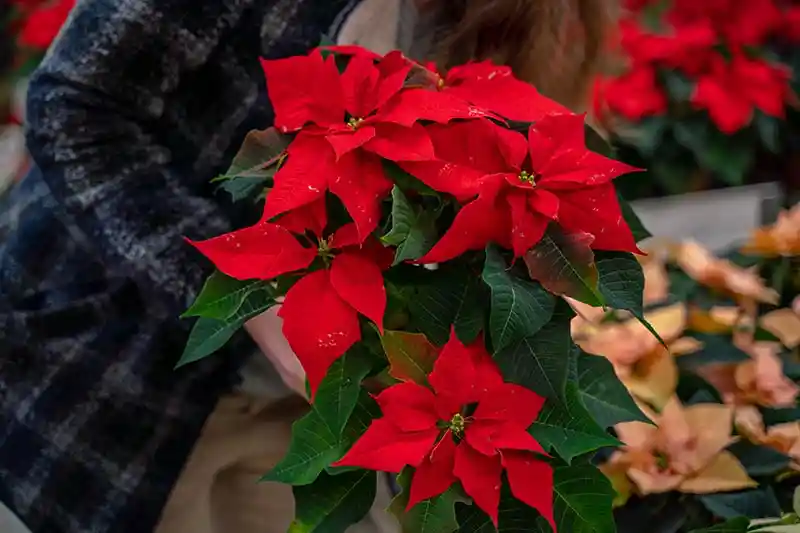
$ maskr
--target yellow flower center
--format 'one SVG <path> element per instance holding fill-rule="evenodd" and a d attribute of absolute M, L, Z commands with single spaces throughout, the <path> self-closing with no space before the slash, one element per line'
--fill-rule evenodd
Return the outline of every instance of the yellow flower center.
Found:
<path fill-rule="evenodd" d="M 449 428 L 456 437 L 462 437 L 465 429 L 466 423 L 466 419 L 460 413 L 456 413 L 452 418 L 448 425 Z"/>
<path fill-rule="evenodd" d="M 440 75 L 437 80 L 437 89 L 440 90 L 444 89 L 445 87 L 445 80 Z"/>
<path fill-rule="evenodd" d="M 529 172 L 522 170 L 518 176 L 519 180 L 524 183 L 527 183 L 531 185 L 535 185 L 536 177 L 537 177 L 535 172 Z"/>
<path fill-rule="evenodd" d="M 347 124 L 350 129 L 354 131 L 360 127 L 364 121 L 364 118 L 359 118 L 353 117 L 348 120 Z"/>
<path fill-rule="evenodd" d="M 328 239 L 318 238 L 318 255 L 324 259 L 328 259 L 333 256 L 333 252 Z"/>

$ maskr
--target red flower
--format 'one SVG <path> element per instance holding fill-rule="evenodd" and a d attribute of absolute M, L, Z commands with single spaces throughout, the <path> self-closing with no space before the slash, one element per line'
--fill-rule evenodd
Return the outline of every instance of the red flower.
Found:
<path fill-rule="evenodd" d="M 526 388 L 504 382 L 499 370 L 484 348 L 482 339 L 466 347 L 451 334 L 451 339 L 441 352 L 428 379 L 431 389 L 410 381 L 390 387 L 376 397 L 385 417 L 373 421 L 368 430 L 335 466 L 350 466 L 397 473 L 408 465 L 416 468 L 412 481 L 408 508 L 444 492 L 455 482 L 460 481 L 465 491 L 497 526 L 502 470 L 506 471 L 512 492 L 517 499 L 537 509 L 554 527 L 552 499 L 553 487 L 552 467 L 537 456 L 545 452 L 527 430 L 537 417 L 545 399 Z"/>
<path fill-rule="evenodd" d="M 274 187 L 267 199 L 265 213 L 270 218 L 322 198 L 328 189 L 339 197 L 356 223 L 361 239 L 365 238 L 378 225 L 379 200 L 389 192 L 391 184 L 385 177 L 379 157 L 393 161 L 419 161 L 434 159 L 433 146 L 423 126 L 416 122 L 423 119 L 446 122 L 454 118 L 470 118 L 474 111 L 464 103 L 446 108 L 425 108 L 407 100 L 403 85 L 412 66 L 399 52 L 389 53 L 376 64 L 371 55 L 359 54 L 351 57 L 344 73 L 339 75 L 333 55 L 325 61 L 318 50 L 307 56 L 263 62 L 269 94 L 276 113 L 275 126 L 285 132 L 302 130 L 288 150 L 289 157 L 284 167 L 276 174 Z"/>
<path fill-rule="evenodd" d="M 781 30 L 781 34 L 792 43 L 800 42 L 800 6 L 793 6 L 786 10 L 784 14 Z"/>
<path fill-rule="evenodd" d="M 756 108 L 771 116 L 783 118 L 785 110 L 785 103 L 790 93 L 788 72 L 764 61 L 750 59 L 741 53 L 735 53 L 729 62 L 720 57 L 713 62 L 710 72 L 699 79 L 692 100 L 695 107 L 707 110 L 712 120 L 723 133 L 732 134 L 748 125 Z"/>
<path fill-rule="evenodd" d="M 30 4 L 33 9 L 26 15 L 19 37 L 21 43 L 26 46 L 43 50 L 48 48 L 57 35 L 75 4 L 75 0 L 57 0 L 50 2 L 37 2 L 38 5 Z"/>
<path fill-rule="evenodd" d="M 675 0 L 666 16 L 667 20 L 677 28 L 703 23 L 712 25 L 716 32 L 725 43 L 733 47 L 761 45 L 781 24 L 782 14 L 774 0 L 705 0 L 701 1 L 691 0 Z"/>
<path fill-rule="evenodd" d="M 486 121 L 473 121 L 429 129 L 441 161 L 404 164 L 405 169 L 436 190 L 452 194 L 463 201 L 478 195 L 460 209 L 450 229 L 419 262 L 442 262 L 458 256 L 468 250 L 482 249 L 489 241 L 514 250 L 515 257 L 521 256 L 541 239 L 549 223 L 555 221 L 568 232 L 587 232 L 595 237 L 593 249 L 639 252 L 633 237 L 623 218 L 611 180 L 620 175 L 637 169 L 587 150 L 584 143 L 584 118 L 580 115 L 549 115 L 531 126 L 527 142 L 524 136 Z"/>
<path fill-rule="evenodd" d="M 594 96 L 597 105 L 605 105 L 613 112 L 633 121 L 637 122 L 646 116 L 661 115 L 666 114 L 668 104 L 667 97 L 657 80 L 655 69 L 648 65 L 642 65 L 619 77 L 604 81 L 600 81 Z"/>
<path fill-rule="evenodd" d="M 201 242 L 191 242 L 195 247 L 215 264 L 220 271 L 236 279 L 272 279 L 280 275 L 309 268 L 317 257 L 323 257 L 325 268 L 308 273 L 288 290 L 279 314 L 283 319 L 283 333 L 304 367 L 313 394 L 324 377 L 330 365 L 361 338 L 359 313 L 374 322 L 381 331 L 386 303 L 386 296 L 382 273 L 391 263 L 391 258 L 377 240 L 369 241 L 362 247 L 354 224 L 347 224 L 328 237 L 318 239 L 316 247 L 303 247 L 290 230 L 300 234 L 308 230 L 320 235 L 325 224 L 324 202 L 320 201 L 306 207 L 303 211 L 289 213 L 276 224 L 266 222 Z"/>
<path fill-rule="evenodd" d="M 444 77 L 438 77 L 437 87 L 444 94 L 457 97 L 508 119 L 525 122 L 534 122 L 547 115 L 569 113 L 569 110 L 552 100 L 543 96 L 530 84 L 516 78 L 509 67 L 496 65 L 490 61 L 472 63 L 451 68 Z"/>
<path fill-rule="evenodd" d="M 718 40 L 717 34 L 708 21 L 700 21 L 690 26 L 679 27 L 670 35 L 653 34 L 643 30 L 641 26 L 633 19 L 626 19 L 620 23 L 621 37 L 621 45 L 632 61 L 632 70 L 644 67 L 663 66 L 681 70 L 689 75 L 693 75 L 704 70 L 711 56 L 716 54 L 714 48 Z"/>

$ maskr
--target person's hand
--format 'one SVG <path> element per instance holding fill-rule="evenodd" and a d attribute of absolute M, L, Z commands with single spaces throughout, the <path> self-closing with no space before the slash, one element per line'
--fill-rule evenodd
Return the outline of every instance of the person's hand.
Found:
<path fill-rule="evenodd" d="M 276 315 L 280 306 L 276 306 L 262 314 L 248 321 L 245 325 L 246 330 L 257 344 L 262 351 L 272 363 L 287 386 L 300 395 L 306 397 L 305 373 L 297 357 L 291 349 L 282 333 L 282 319 Z"/>

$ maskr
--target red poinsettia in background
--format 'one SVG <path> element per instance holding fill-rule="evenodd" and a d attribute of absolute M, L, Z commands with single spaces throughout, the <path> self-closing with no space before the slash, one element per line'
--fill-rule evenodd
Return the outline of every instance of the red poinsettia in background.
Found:
<path fill-rule="evenodd" d="M 409 509 L 424 500 L 440 495 L 458 481 L 464 490 L 497 526 L 502 472 L 506 472 L 512 493 L 516 498 L 539 511 L 556 530 L 553 518 L 553 468 L 543 460 L 544 450 L 527 430 L 536 419 L 545 399 L 521 386 L 505 383 L 499 369 L 484 348 L 482 338 L 466 347 L 451 333 L 451 339 L 441 352 L 427 380 L 430 387 L 409 381 L 389 387 L 375 397 L 384 416 L 372 422 L 367 431 L 335 466 L 349 466 L 398 473 L 406 466 L 415 467 L 408 504 Z"/>
<path fill-rule="evenodd" d="M 57 35 L 75 4 L 75 0 L 13 0 L 12 5 L 19 13 L 15 25 L 17 29 L 19 42 L 22 46 L 39 50 L 46 50 Z"/>
<path fill-rule="evenodd" d="M 653 3 L 644 1 L 627 2 L 631 13 L 620 25 L 620 48 L 628 62 L 627 69 L 619 76 L 598 80 L 595 92 L 594 110 L 601 118 L 609 112 L 636 123 L 648 116 L 666 115 L 670 109 L 670 102 L 680 106 L 683 102 L 669 91 L 660 74 L 666 71 L 677 71 L 693 85 L 687 101 L 694 109 L 705 110 L 718 129 L 726 134 L 732 134 L 749 125 L 757 109 L 774 118 L 784 118 L 786 103 L 791 100 L 790 73 L 784 65 L 774 63 L 763 54 L 762 47 L 777 38 L 797 41 L 800 7 L 786 5 L 775 0 L 673 0 L 661 20 L 663 26 L 656 31 L 641 26 L 638 12 Z"/>

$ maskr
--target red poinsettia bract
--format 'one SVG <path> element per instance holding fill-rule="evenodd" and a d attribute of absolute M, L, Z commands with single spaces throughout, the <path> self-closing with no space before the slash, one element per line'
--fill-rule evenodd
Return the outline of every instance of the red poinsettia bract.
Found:
<path fill-rule="evenodd" d="M 325 60 L 319 50 L 309 55 L 263 62 L 269 96 L 276 113 L 275 126 L 283 132 L 300 132 L 290 147 L 286 163 L 275 175 L 274 186 L 266 202 L 265 215 L 270 218 L 317 200 L 328 190 L 340 198 L 355 222 L 362 240 L 376 227 L 379 217 L 379 201 L 391 190 L 391 184 L 384 174 L 380 158 L 392 161 L 421 161 L 434 159 L 433 145 L 419 119 L 445 123 L 454 118 L 469 118 L 483 115 L 465 102 L 453 98 L 448 106 L 421 105 L 403 86 L 412 65 L 398 52 L 393 52 L 375 62 L 374 55 L 358 54 L 351 57 L 344 72 L 339 74 L 333 54 Z"/>
<path fill-rule="evenodd" d="M 391 252 L 376 241 L 367 241 L 362 247 L 354 224 L 350 223 L 325 238 L 318 238 L 315 247 L 304 247 L 292 231 L 300 233 L 309 228 L 321 236 L 324 225 L 324 208 L 321 201 L 308 209 L 310 218 L 300 222 L 294 211 L 276 223 L 263 222 L 251 227 L 192 244 L 225 274 L 237 279 L 273 279 L 280 275 L 307 269 L 318 256 L 323 258 L 326 267 L 306 274 L 288 290 L 279 314 L 283 319 L 283 333 L 305 369 L 313 395 L 332 363 L 361 338 L 359 314 L 369 318 L 381 331 L 386 304 L 386 295 L 382 272 L 391 264 Z"/>
<path fill-rule="evenodd" d="M 790 95 L 789 74 L 786 70 L 770 64 L 762 60 L 750 59 L 742 53 L 735 53 L 729 61 L 719 56 L 715 59 L 709 72 L 699 78 L 692 100 L 695 107 L 707 110 L 712 120 L 723 133 L 732 134 L 746 126 L 750 123 L 755 109 L 759 109 L 766 114 L 781 119 L 785 112 L 785 103 Z"/>
<path fill-rule="evenodd" d="M 20 2 L 24 10 L 29 10 L 25 14 L 20 31 L 19 39 L 22 44 L 29 47 L 44 50 L 48 48 L 57 35 L 75 4 L 75 0 L 55 0 L 54 1 Z"/>
<path fill-rule="evenodd" d="M 553 474 L 551 466 L 538 456 L 545 452 L 527 430 L 537 417 L 544 402 L 543 398 L 523 387 L 504 382 L 496 365 L 484 348 L 482 338 L 466 347 L 453 335 L 441 353 L 427 379 L 431 388 L 411 382 L 405 382 L 388 388 L 376 397 L 384 416 L 374 421 L 365 433 L 336 465 L 398 473 L 408 465 L 416 469 L 412 479 L 408 508 L 444 492 L 459 480 L 464 490 L 497 525 L 502 472 L 506 471 L 511 490 L 516 498 L 539 511 L 553 526 Z"/>
<path fill-rule="evenodd" d="M 641 66 L 615 78 L 596 80 L 594 88 L 593 101 L 596 116 L 603 117 L 605 106 L 612 112 L 630 120 L 637 122 L 648 116 L 656 116 L 666 114 L 668 107 L 668 100 L 665 92 L 658 82 L 655 68 L 648 66 Z"/>
<path fill-rule="evenodd" d="M 594 236 L 593 249 L 639 252 L 631 232 L 623 218 L 612 180 L 620 175 L 638 169 L 587 150 L 584 139 L 584 118 L 581 114 L 548 115 L 530 127 L 528 137 L 483 120 L 452 124 L 445 128 L 432 126 L 428 129 L 441 161 L 405 164 L 403 168 L 435 190 L 451 194 L 466 202 L 441 240 L 419 262 L 442 262 L 456 257 L 468 250 L 483 249 L 490 241 L 511 249 L 518 258 L 541 240 L 548 225 L 555 221 L 568 232 L 585 232 Z"/>

